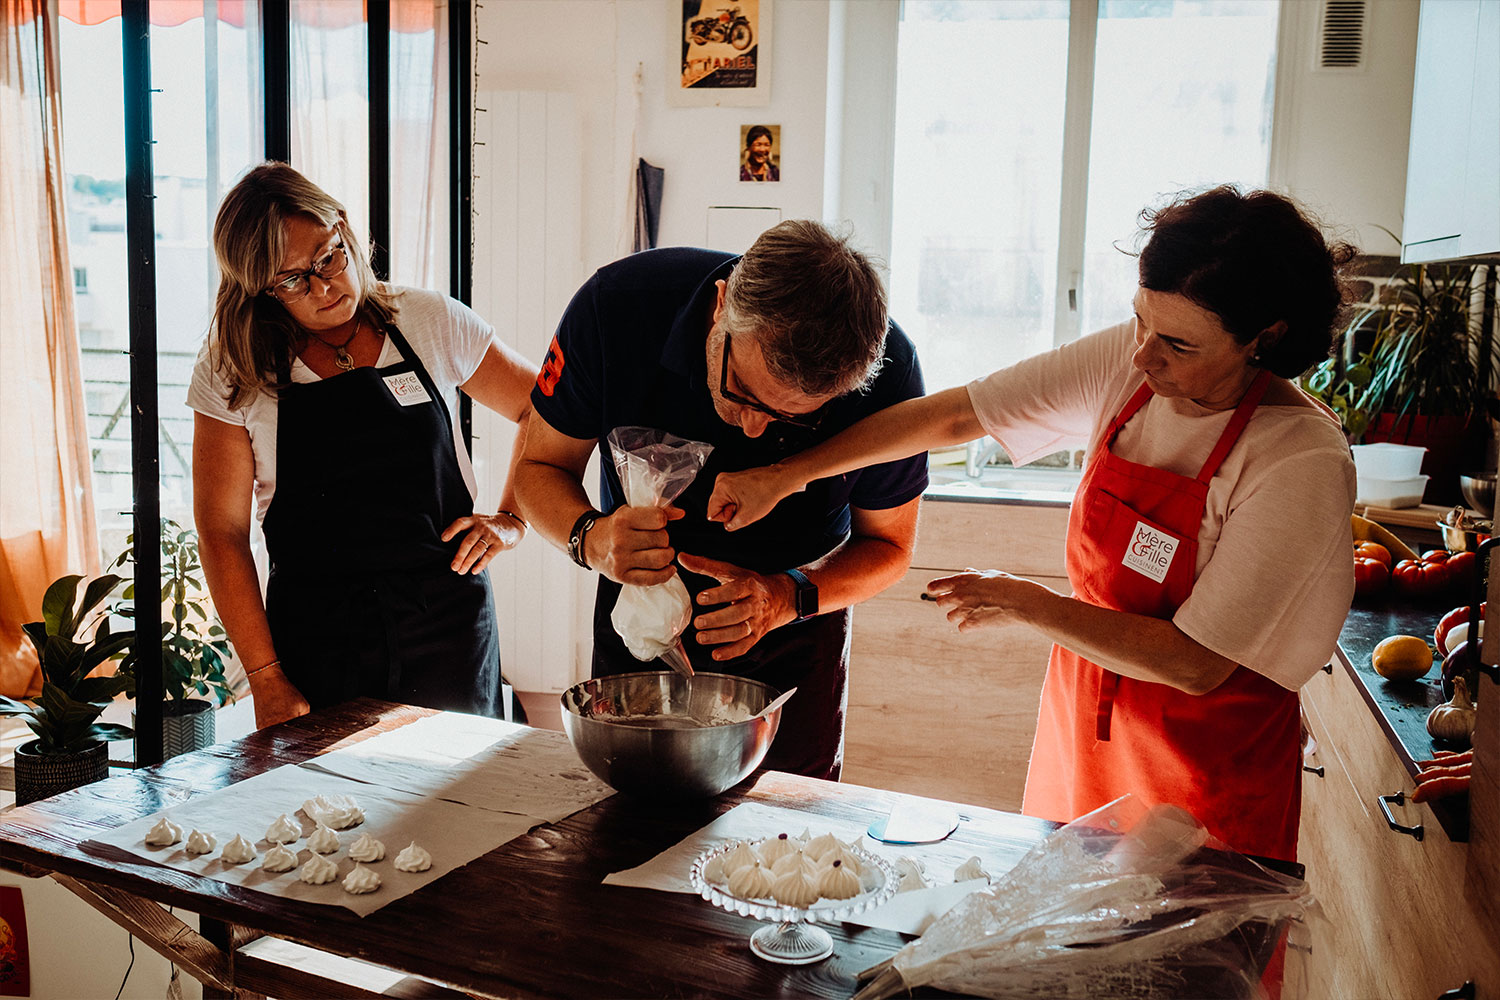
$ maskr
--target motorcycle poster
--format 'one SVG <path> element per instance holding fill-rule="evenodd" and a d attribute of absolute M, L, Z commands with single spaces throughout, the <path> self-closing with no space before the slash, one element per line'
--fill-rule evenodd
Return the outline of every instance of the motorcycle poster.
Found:
<path fill-rule="evenodd" d="M 743 106 L 769 103 L 768 65 L 771 0 L 670 0 L 675 14 L 680 17 L 680 71 L 675 103 Z"/>

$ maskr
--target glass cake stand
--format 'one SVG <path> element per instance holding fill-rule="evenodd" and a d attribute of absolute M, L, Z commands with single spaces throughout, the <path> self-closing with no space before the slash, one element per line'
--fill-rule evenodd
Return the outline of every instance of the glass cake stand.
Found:
<path fill-rule="evenodd" d="M 695 859 L 690 871 L 690 882 L 704 899 L 730 912 L 771 923 L 750 935 L 750 947 L 753 953 L 767 961 L 783 964 L 809 964 L 827 958 L 833 951 L 833 938 L 815 923 L 837 923 L 887 901 L 894 895 L 899 881 L 891 864 L 883 858 L 862 848 L 844 848 L 860 863 L 862 892 L 846 900 L 821 900 L 809 907 L 786 906 L 769 898 L 746 899 L 731 894 L 726 886 L 708 881 L 703 874 L 709 863 L 733 850 L 737 843 L 732 841 L 706 851 Z"/>

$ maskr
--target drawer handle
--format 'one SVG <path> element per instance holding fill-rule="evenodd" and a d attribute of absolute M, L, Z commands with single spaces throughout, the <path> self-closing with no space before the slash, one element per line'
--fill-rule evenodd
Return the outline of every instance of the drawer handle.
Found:
<path fill-rule="evenodd" d="M 1323 765 L 1314 766 L 1305 764 L 1303 766 L 1303 771 L 1311 773 L 1320 778 L 1325 777 L 1325 769 Z"/>
<path fill-rule="evenodd" d="M 1404 805 L 1406 801 L 1405 792 L 1399 791 L 1395 793 L 1378 796 L 1381 810 L 1388 825 L 1392 831 L 1409 835 L 1419 841 L 1423 840 L 1424 833 L 1422 825 L 1410 826 L 1405 826 L 1398 823 L 1389 808 L 1390 804 Z"/>
<path fill-rule="evenodd" d="M 1331 660 L 1323 665 L 1321 669 L 1322 671 L 1331 675 L 1333 672 L 1333 665 Z"/>
<path fill-rule="evenodd" d="M 1467 981 L 1461 987 L 1441 993 L 1436 1000 L 1474 1000 L 1475 996 L 1475 984 L 1471 981 Z"/>

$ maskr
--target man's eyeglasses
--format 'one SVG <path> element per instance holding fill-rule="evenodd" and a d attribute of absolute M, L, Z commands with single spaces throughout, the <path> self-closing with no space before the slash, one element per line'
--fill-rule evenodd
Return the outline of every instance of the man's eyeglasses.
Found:
<path fill-rule="evenodd" d="M 788 415 L 769 408 L 757 400 L 740 395 L 729 389 L 727 384 L 731 341 L 730 336 L 726 330 L 725 334 L 721 369 L 720 394 L 728 401 L 754 410 L 770 417 L 774 420 L 791 426 L 807 430 L 815 430 L 820 425 L 823 415 L 821 408 L 810 413 L 798 415 Z"/>
<path fill-rule="evenodd" d="M 315 275 L 327 281 L 344 272 L 348 265 L 348 256 L 343 243 L 336 244 L 327 254 L 306 270 L 281 279 L 270 286 L 266 291 L 285 303 L 295 301 L 305 297 L 311 289 L 311 278 Z"/>

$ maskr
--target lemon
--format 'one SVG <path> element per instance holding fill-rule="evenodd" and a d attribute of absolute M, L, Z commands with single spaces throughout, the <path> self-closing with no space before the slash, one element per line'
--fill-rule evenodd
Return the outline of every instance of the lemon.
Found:
<path fill-rule="evenodd" d="M 1396 680 L 1414 680 L 1427 674 L 1433 664 L 1433 651 L 1423 638 L 1407 635 L 1396 635 L 1381 641 L 1372 652 L 1372 664 L 1376 672 L 1387 679 Z"/>

